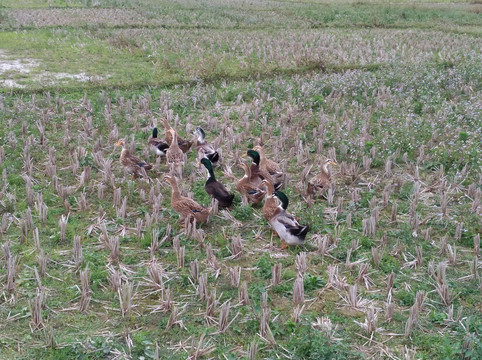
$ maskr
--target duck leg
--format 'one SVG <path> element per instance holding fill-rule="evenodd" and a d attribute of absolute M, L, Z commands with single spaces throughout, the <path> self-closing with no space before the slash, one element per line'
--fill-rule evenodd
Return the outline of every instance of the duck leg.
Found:
<path fill-rule="evenodd" d="M 281 250 L 284 250 L 288 248 L 289 246 L 283 239 L 281 242 Z"/>

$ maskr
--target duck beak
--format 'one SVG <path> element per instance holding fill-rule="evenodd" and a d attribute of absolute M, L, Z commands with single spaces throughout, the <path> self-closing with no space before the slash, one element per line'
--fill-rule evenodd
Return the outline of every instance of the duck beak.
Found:
<path fill-rule="evenodd" d="M 120 140 L 114 145 L 116 146 L 120 146 L 122 143 L 122 141 Z"/>
<path fill-rule="evenodd" d="M 330 161 L 330 164 L 335 166 L 339 165 L 335 162 L 333 161 Z"/>

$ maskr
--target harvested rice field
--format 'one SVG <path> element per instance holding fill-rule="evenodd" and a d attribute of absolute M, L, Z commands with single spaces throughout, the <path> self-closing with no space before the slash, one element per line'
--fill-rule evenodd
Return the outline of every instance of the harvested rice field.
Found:
<path fill-rule="evenodd" d="M 482 4 L 477 1 L 335 1 L 105 0 L 2 0 L 0 14 L 0 359 L 482 359 L 482 314 L 480 241 L 482 206 Z"/>

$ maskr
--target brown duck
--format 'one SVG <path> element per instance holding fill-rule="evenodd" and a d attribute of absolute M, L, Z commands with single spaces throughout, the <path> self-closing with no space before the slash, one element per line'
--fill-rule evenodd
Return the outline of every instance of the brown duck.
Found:
<path fill-rule="evenodd" d="M 277 190 L 281 189 L 284 183 L 285 175 L 281 169 L 278 163 L 274 161 L 267 158 L 265 153 L 264 146 L 257 146 L 252 149 L 258 153 L 260 157 L 259 166 L 262 173 L 267 173 L 270 175 L 274 185 Z"/>
<path fill-rule="evenodd" d="M 199 204 L 195 201 L 189 198 L 181 196 L 178 186 L 177 181 L 175 177 L 168 175 L 164 175 L 164 180 L 170 183 L 172 191 L 171 200 L 171 205 L 174 211 L 178 213 L 180 217 L 180 221 L 183 222 L 186 218 L 190 218 L 195 219 L 197 223 L 201 223 L 206 222 L 209 216 L 211 208 L 207 208 Z"/>
<path fill-rule="evenodd" d="M 266 191 L 260 188 L 257 183 L 253 183 L 251 180 L 251 171 L 249 166 L 245 163 L 241 163 L 241 167 L 245 170 L 245 175 L 237 183 L 236 188 L 239 193 L 247 198 L 248 203 L 255 204 L 259 204 L 263 199 L 266 193 Z"/>
<path fill-rule="evenodd" d="M 119 139 L 115 146 L 122 146 L 122 149 L 120 157 L 120 161 L 121 163 L 133 177 L 137 177 L 139 175 L 146 175 L 146 172 L 152 169 L 152 165 L 131 154 L 127 148 L 124 139 Z"/>
<path fill-rule="evenodd" d="M 171 134 L 171 141 L 170 146 L 167 150 L 166 155 L 166 160 L 172 174 L 173 174 L 179 178 L 183 178 L 182 177 L 184 166 L 184 162 L 185 156 L 183 152 L 178 145 L 177 138 L 177 134 L 172 127 L 169 131 Z"/>
<path fill-rule="evenodd" d="M 161 120 L 164 126 L 166 131 L 165 134 L 165 139 L 168 145 L 172 143 L 173 134 L 169 130 L 173 129 L 169 124 L 165 118 L 162 118 Z M 186 153 L 191 147 L 193 143 L 192 141 L 185 140 L 178 136 L 177 141 L 179 148 L 183 151 L 181 152 Z"/>
<path fill-rule="evenodd" d="M 309 180 L 307 188 L 307 194 L 310 196 L 323 195 L 327 191 L 331 184 L 331 177 L 328 170 L 329 164 L 337 166 L 337 163 L 330 159 L 325 159 L 322 163 L 321 168 L 321 172 Z"/>

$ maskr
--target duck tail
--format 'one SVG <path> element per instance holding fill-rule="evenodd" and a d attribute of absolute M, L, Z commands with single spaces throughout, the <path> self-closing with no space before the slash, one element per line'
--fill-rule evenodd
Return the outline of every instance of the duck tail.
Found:
<path fill-rule="evenodd" d="M 305 239 L 306 236 L 309 230 L 309 225 L 305 225 L 307 226 L 300 227 L 292 231 L 292 234 L 300 238 Z"/>
<path fill-rule="evenodd" d="M 214 164 L 218 162 L 219 160 L 219 155 L 217 151 L 211 154 L 207 155 L 207 158 Z"/>
<path fill-rule="evenodd" d="M 281 190 L 283 186 L 283 182 L 279 182 L 279 183 L 274 184 L 274 187 L 276 191 Z"/>

